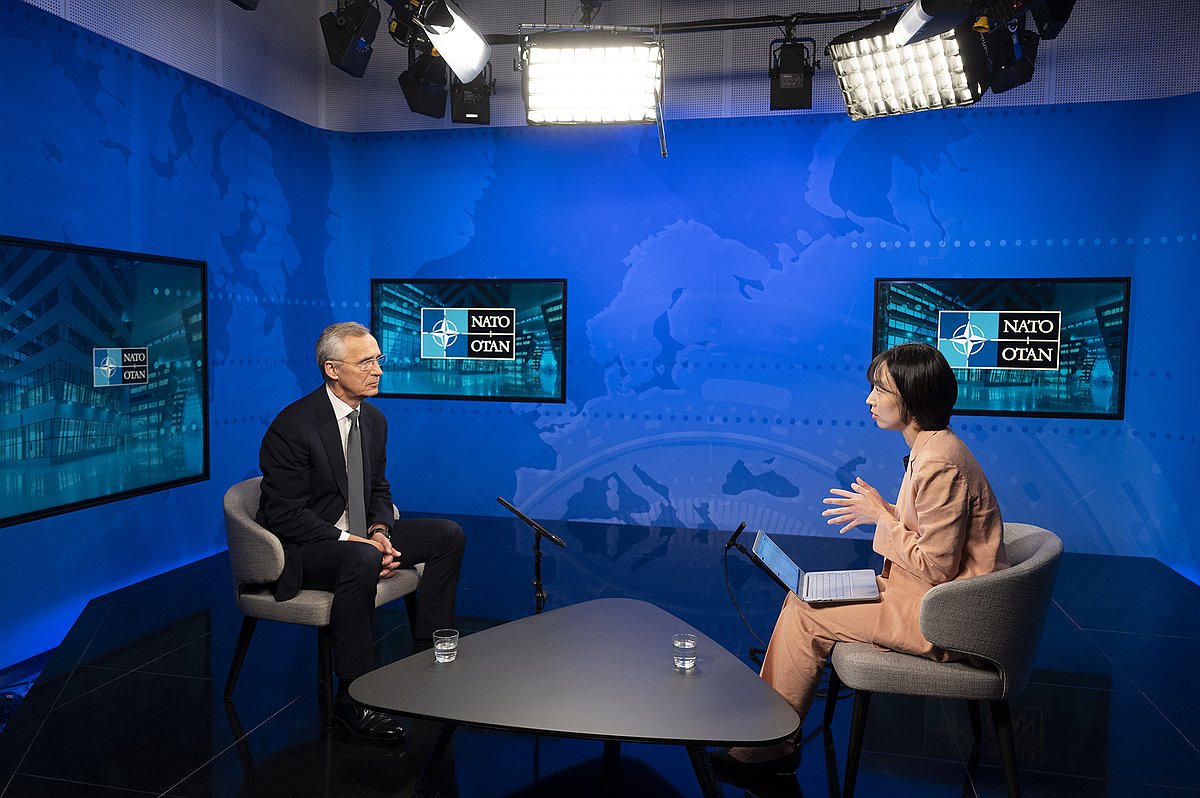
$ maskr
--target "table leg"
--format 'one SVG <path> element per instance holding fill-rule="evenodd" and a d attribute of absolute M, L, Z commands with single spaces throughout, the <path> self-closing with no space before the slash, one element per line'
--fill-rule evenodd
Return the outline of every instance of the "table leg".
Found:
<path fill-rule="evenodd" d="M 604 741 L 603 756 L 602 777 L 605 794 L 619 795 L 620 768 L 619 770 L 621 742 L 617 741 Z"/>
<path fill-rule="evenodd" d="M 621 744 L 620 741 L 614 741 L 610 740 L 604 742 L 603 758 L 604 766 L 610 769 L 615 767 L 619 764 Z"/>
<path fill-rule="evenodd" d="M 451 741 L 458 725 L 452 723 L 445 723 L 430 753 L 415 789 L 416 795 L 424 795 L 428 788 L 439 763 Z"/>
<path fill-rule="evenodd" d="M 702 794 L 707 798 L 720 798 L 722 792 L 711 767 L 704 746 L 686 746 L 687 750 L 700 785 Z"/>

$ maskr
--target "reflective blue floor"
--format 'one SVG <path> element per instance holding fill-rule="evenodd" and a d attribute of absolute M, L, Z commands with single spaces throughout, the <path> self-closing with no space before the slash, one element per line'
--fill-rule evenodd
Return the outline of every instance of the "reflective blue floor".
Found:
<path fill-rule="evenodd" d="M 91 601 L 0 736 L 0 797 L 127 798 L 131 796 L 409 796 L 439 729 L 433 723 L 408 720 L 409 742 L 397 748 L 380 748 L 321 733 L 317 719 L 315 634 L 312 629 L 260 622 L 232 702 L 221 697 L 241 618 L 235 607 L 227 559 L 221 554 Z M 1200 588 L 1151 559 L 1066 554 L 1031 685 L 1012 705 L 1024 796 L 1200 796 L 1200 612 Z M 731 602 L 721 563 L 725 533 L 589 524 L 550 524 L 568 543 L 566 550 L 545 544 L 542 570 L 551 609 L 599 597 L 630 597 L 650 601 L 686 621 L 746 660 L 756 641 Z M 694 796 L 700 792 L 686 752 L 680 747 L 625 744 L 617 771 L 603 769 L 601 742 L 512 734 L 462 728 L 443 760 L 430 794 L 441 796 Z M 1003 796 L 1005 792 L 994 739 L 987 729 L 981 746 L 973 746 L 965 705 L 879 695 L 873 701 L 859 780 L 860 796 Z M 459 627 L 465 634 L 534 612 L 532 538 L 525 528 L 503 519 L 461 518 L 469 540 L 459 596 Z M 759 784 L 723 785 L 725 796 L 838 796 L 851 706 L 843 702 L 830 729 L 822 728 L 820 701 L 804 725 L 804 757 L 797 777 Z M 729 559 L 729 584 L 751 626 L 765 641 L 782 598 L 781 591 L 736 552 Z M 785 545 L 809 568 L 878 566 L 865 539 L 789 538 Z M 406 656 L 412 648 L 402 601 L 377 614 L 380 662 Z"/>

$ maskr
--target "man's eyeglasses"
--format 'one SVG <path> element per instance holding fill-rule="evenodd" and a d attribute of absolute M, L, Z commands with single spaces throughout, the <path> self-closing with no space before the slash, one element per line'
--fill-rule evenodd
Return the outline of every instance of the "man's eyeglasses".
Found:
<path fill-rule="evenodd" d="M 331 362 L 341 363 L 354 366 L 364 373 L 370 371 L 374 366 L 383 364 L 387 358 L 384 354 L 380 356 L 363 360 L 358 362 L 352 363 L 341 360 L 332 360 Z"/>

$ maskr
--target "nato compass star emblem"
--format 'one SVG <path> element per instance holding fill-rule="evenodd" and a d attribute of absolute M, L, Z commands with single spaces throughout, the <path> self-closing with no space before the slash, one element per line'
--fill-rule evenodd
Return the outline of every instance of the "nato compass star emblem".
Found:
<path fill-rule="evenodd" d="M 956 351 L 964 356 L 969 357 L 979 352 L 987 341 L 984 331 L 979 327 L 968 322 L 956 328 L 950 339 Z"/>
<path fill-rule="evenodd" d="M 431 336 L 438 346 L 443 348 L 447 348 L 454 343 L 460 333 L 454 323 L 444 318 L 436 322 L 431 332 Z"/>
<path fill-rule="evenodd" d="M 105 375 L 105 377 L 111 380 L 113 373 L 117 371 L 119 367 L 115 361 L 109 356 L 106 355 L 97 368 Z"/>

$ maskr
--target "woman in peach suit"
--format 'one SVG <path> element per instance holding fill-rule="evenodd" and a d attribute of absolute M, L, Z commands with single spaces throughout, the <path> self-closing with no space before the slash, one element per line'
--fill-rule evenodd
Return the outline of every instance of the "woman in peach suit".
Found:
<path fill-rule="evenodd" d="M 938 659 L 951 656 L 924 640 L 918 623 L 922 596 L 934 585 L 1006 568 L 1000 511 L 991 487 L 972 453 L 947 425 L 957 397 L 956 378 L 941 353 L 927 344 L 900 344 L 874 358 L 866 374 L 872 387 L 866 401 L 877 427 L 901 433 L 911 449 L 896 504 L 886 503 L 877 490 L 858 477 L 849 490 L 833 488 L 823 515 L 843 532 L 864 524 L 875 524 L 873 549 L 885 558 L 879 582 L 880 602 L 813 606 L 789 592 L 771 639 L 761 674 L 797 711 L 802 720 L 810 707 L 825 663 L 836 641 L 868 642 L 887 649 Z M 718 770 L 744 777 L 794 773 L 801 757 L 791 741 L 758 748 L 736 748 L 709 754 Z"/>

